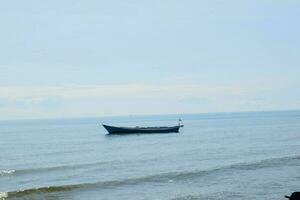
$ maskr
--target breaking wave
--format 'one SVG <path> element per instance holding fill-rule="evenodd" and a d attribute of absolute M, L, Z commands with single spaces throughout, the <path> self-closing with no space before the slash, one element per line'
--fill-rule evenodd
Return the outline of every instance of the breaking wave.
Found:
<path fill-rule="evenodd" d="M 0 176 L 10 175 L 16 172 L 14 171 L 16 170 L 0 170 Z"/>
<path fill-rule="evenodd" d="M 0 200 L 7 198 L 8 196 L 7 192 L 0 192 Z"/>

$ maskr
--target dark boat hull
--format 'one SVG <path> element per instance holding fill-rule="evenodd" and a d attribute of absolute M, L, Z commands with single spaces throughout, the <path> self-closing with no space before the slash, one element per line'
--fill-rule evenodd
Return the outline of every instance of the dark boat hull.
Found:
<path fill-rule="evenodd" d="M 163 127 L 117 127 L 105 125 L 103 123 L 103 127 L 107 130 L 109 134 L 144 134 L 163 133 L 177 133 L 179 132 L 179 128 L 183 126 L 181 124 L 181 126 Z"/>

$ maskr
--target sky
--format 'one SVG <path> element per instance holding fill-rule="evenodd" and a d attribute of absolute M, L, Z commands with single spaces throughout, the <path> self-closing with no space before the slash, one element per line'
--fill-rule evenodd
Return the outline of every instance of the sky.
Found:
<path fill-rule="evenodd" d="M 212 0 L 208 1 L 198 0 L 112 0 L 108 1 L 96 0 L 83 1 L 67 0 L 40 1 L 36 0 L 12 0 L 0 2 L 0 119 L 15 119 L 125 115 L 166 114 L 221 112 L 232 112 L 300 109 L 300 0 Z"/>

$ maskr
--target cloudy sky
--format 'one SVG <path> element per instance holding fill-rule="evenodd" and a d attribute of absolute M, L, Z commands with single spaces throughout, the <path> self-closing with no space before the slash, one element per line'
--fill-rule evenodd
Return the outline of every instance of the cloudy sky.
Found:
<path fill-rule="evenodd" d="M 119 115 L 182 113 L 253 111 L 300 109 L 300 2 L 296 0 L 212 0 L 208 1 L 196 0 L 113 0 L 109 1 L 93 0 L 86 1 L 56 0 L 47 1 L 29 0 L 0 1 L 0 119 L 44 118 Z"/>

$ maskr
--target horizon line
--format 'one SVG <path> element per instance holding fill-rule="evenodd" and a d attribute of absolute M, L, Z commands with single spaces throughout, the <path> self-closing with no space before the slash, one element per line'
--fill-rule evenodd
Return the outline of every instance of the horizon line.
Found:
<path fill-rule="evenodd" d="M 137 117 L 156 116 L 167 116 L 186 115 L 196 115 L 215 114 L 224 114 L 253 113 L 258 113 L 285 112 L 300 112 L 300 108 L 296 108 L 298 109 L 284 109 L 264 110 L 260 110 L 254 111 L 256 110 L 242 111 L 230 111 L 210 112 L 205 112 L 185 113 L 177 113 L 161 114 L 157 113 L 151 114 L 131 114 L 121 115 L 123 114 L 118 115 L 114 115 L 94 116 L 84 116 L 64 117 L 52 117 L 30 118 L 26 118 L 6 119 L 0 119 L 0 122 L 11 121 L 26 121 L 45 120 L 58 120 L 79 119 L 98 118 L 109 118 L 128 117 Z"/>

